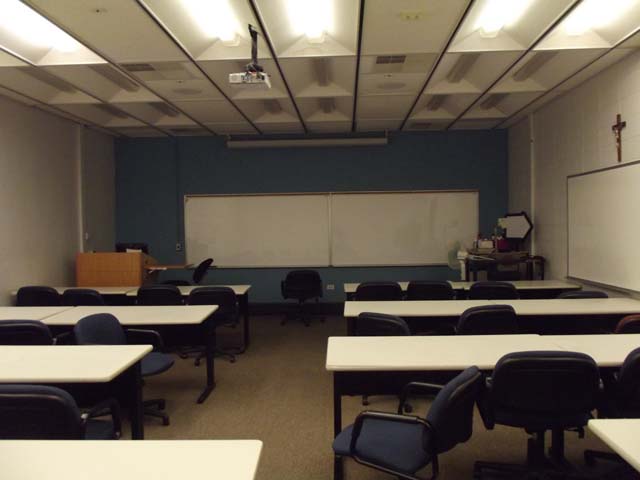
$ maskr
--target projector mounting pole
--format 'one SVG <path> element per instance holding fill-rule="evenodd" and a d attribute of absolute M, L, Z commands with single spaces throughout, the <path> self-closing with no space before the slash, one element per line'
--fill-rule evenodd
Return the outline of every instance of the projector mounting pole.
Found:
<path fill-rule="evenodd" d="M 258 52 L 258 31 L 249 23 L 248 27 L 251 38 L 251 62 L 247 66 L 247 70 L 253 72 L 263 72 L 263 68 L 258 64 L 258 58 L 257 60 Z"/>

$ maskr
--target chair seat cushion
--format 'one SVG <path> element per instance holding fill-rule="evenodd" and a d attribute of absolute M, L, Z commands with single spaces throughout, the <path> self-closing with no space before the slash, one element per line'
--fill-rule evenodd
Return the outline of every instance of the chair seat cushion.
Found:
<path fill-rule="evenodd" d="M 90 440 L 111 440 L 115 438 L 115 435 L 112 421 L 107 420 L 89 419 L 86 425 L 85 439 Z"/>
<path fill-rule="evenodd" d="M 142 359 L 141 364 L 141 374 L 143 377 L 162 373 L 172 367 L 174 363 L 173 357 L 167 354 L 156 352 L 151 352 Z"/>
<path fill-rule="evenodd" d="M 375 419 L 366 419 L 356 445 L 356 454 L 362 459 L 377 465 L 406 474 L 413 474 L 431 461 L 431 457 L 423 447 L 424 427 L 420 424 L 407 424 Z M 349 456 L 349 447 L 351 440 L 353 425 L 349 425 L 334 439 L 333 446 L 335 454 L 343 456 Z"/>

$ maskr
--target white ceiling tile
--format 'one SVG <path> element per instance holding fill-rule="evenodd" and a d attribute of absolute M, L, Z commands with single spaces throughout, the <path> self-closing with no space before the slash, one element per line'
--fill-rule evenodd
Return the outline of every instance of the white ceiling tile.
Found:
<path fill-rule="evenodd" d="M 356 57 L 326 57 L 304 58 L 286 58 L 279 61 L 295 97 L 299 98 L 310 97 L 328 97 L 349 96 L 353 95 L 355 77 Z"/>
<path fill-rule="evenodd" d="M 231 123 L 243 122 L 244 120 L 240 113 L 227 101 L 177 101 L 173 103 L 179 108 L 202 123 L 223 122 L 233 122 Z"/>
<path fill-rule="evenodd" d="M 306 124 L 310 132 L 315 133 L 345 133 L 351 131 L 351 121 L 335 122 L 324 122 L 326 121 L 319 122 L 307 121 Z"/>
<path fill-rule="evenodd" d="M 362 119 L 372 119 L 403 118 L 408 112 L 415 98 L 414 96 L 383 96 L 367 96 L 358 98 L 357 111 L 357 118 L 359 122 Z"/>
<path fill-rule="evenodd" d="M 333 123 L 346 121 L 351 122 L 352 117 L 353 97 L 342 97 L 340 98 L 312 98 L 298 99 L 296 102 L 305 121 L 305 123 L 310 122 L 328 122 Z"/>
<path fill-rule="evenodd" d="M 128 137 L 163 137 L 167 135 L 155 129 L 148 127 L 126 127 L 122 128 L 113 128 L 114 131 L 122 134 Z"/>
<path fill-rule="evenodd" d="M 223 135 L 256 134 L 256 130 L 247 122 L 221 122 L 217 123 L 206 123 L 205 125 L 218 134 Z"/>
<path fill-rule="evenodd" d="M 356 124 L 356 128 L 358 132 L 371 132 L 394 131 L 398 130 L 402 122 L 402 119 L 397 118 L 395 119 L 364 119 L 358 120 Z"/>

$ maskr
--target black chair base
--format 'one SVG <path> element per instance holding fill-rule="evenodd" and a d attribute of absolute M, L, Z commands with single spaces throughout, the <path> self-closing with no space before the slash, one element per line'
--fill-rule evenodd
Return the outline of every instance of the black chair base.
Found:
<path fill-rule="evenodd" d="M 194 358 L 194 366 L 198 367 L 206 357 L 206 355 L 204 347 L 191 347 L 180 350 L 179 355 L 182 359 Z M 219 349 L 215 349 L 214 354 L 214 358 L 226 358 L 231 363 L 236 363 L 236 356 L 243 353 L 241 349 L 233 350 Z"/>
<path fill-rule="evenodd" d="M 295 313 L 287 313 L 281 321 L 279 325 L 285 325 L 291 320 L 300 320 L 306 327 L 310 326 L 311 320 L 313 318 L 318 318 L 322 324 L 326 321 L 324 316 L 318 316 L 318 317 L 311 315 L 307 312 L 305 312 L 305 300 L 299 300 L 296 306 L 297 306 Z M 318 304 L 318 299 L 316 299 L 316 304 Z"/>
<path fill-rule="evenodd" d="M 152 399 L 143 401 L 143 405 L 144 415 L 153 417 L 161 419 L 164 426 L 168 426 L 170 423 L 170 418 L 168 414 L 163 411 L 166 407 L 166 401 L 163 399 Z"/>

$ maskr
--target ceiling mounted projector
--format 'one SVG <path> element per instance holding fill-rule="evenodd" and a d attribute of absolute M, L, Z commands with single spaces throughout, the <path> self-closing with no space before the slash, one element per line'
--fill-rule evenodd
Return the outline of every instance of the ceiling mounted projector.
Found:
<path fill-rule="evenodd" d="M 245 72 L 237 73 L 233 73 L 229 74 L 229 84 L 234 87 L 248 87 L 253 89 L 257 88 L 266 89 L 271 89 L 271 84 L 269 76 L 266 72 L 265 74 L 263 67 L 259 65 L 257 60 L 258 46 L 258 32 L 250 25 L 248 26 L 252 44 L 251 47 L 251 62 L 245 66 Z"/>

